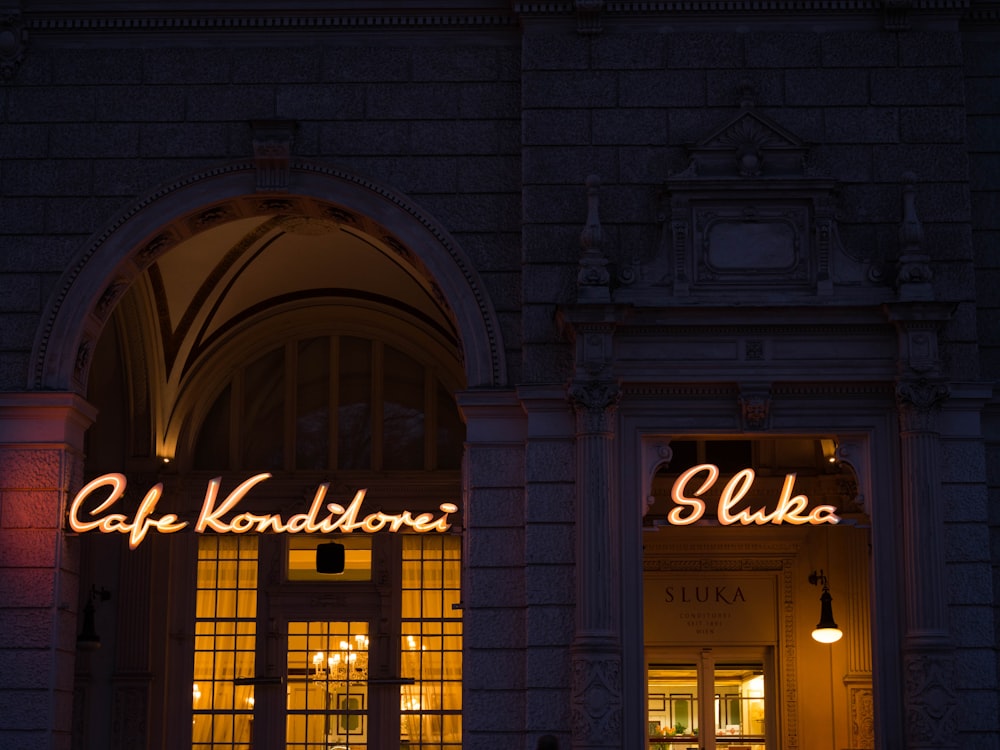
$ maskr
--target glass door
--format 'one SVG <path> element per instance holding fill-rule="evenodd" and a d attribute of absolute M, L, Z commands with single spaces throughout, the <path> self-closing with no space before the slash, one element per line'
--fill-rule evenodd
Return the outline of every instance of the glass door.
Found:
<path fill-rule="evenodd" d="M 647 665 L 647 727 L 648 745 L 651 750 L 775 750 L 772 712 L 765 709 L 774 703 L 767 697 L 772 688 L 771 671 L 766 654 L 706 649 L 698 653 L 657 653 Z"/>
<path fill-rule="evenodd" d="M 286 739 L 286 750 L 367 750 L 370 741 L 369 660 L 369 623 L 365 621 L 290 621 L 288 625 Z"/>

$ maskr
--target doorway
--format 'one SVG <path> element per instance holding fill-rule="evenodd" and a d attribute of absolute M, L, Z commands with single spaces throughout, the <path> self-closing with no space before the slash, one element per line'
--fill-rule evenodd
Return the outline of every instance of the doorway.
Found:
<path fill-rule="evenodd" d="M 372 696 L 369 690 L 370 624 L 366 621 L 293 621 L 288 623 L 286 713 L 285 746 L 287 750 L 367 750 L 372 739 L 370 733 L 377 732 L 378 726 L 369 720 Z"/>
<path fill-rule="evenodd" d="M 730 649 L 705 648 L 697 651 L 686 649 L 653 649 L 647 652 L 647 708 L 648 746 L 653 750 L 775 750 L 775 721 L 767 706 L 773 705 L 774 679 L 774 661 L 772 648 Z"/>

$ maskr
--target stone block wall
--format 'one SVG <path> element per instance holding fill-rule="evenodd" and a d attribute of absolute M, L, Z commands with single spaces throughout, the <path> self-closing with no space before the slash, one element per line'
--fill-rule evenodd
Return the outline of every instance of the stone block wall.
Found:
<path fill-rule="evenodd" d="M 4 144 L 4 166 L 0 179 L 5 211 L 0 226 L 0 389 L 21 389 L 28 381 L 28 360 L 41 313 L 62 272 L 91 237 L 156 188 L 189 173 L 252 156 L 251 120 L 288 119 L 297 122 L 292 157 L 336 164 L 407 195 L 450 231 L 481 274 L 500 316 L 512 366 L 519 362 L 520 178 L 519 55 L 518 39 L 503 32 L 486 38 L 392 32 L 378 39 L 350 33 L 286 38 L 280 42 L 240 41 L 225 31 L 205 37 L 182 32 L 153 34 L 157 40 L 112 32 L 77 49 L 73 37 L 35 35 L 14 78 L 0 92 L 0 143 Z"/>
<path fill-rule="evenodd" d="M 975 261 L 975 291 L 977 302 L 977 337 L 983 382 L 996 383 L 1000 375 L 1000 298 L 997 291 L 1000 275 L 1000 195 L 997 188 L 1000 171 L 1000 58 L 997 54 L 996 36 L 1000 33 L 1000 11 L 991 4 L 981 4 L 963 28 L 964 91 L 966 104 L 966 141 L 969 157 L 969 185 L 971 208 L 972 244 Z M 976 601 L 993 603 L 982 607 L 977 617 L 953 618 L 959 645 L 971 640 L 1000 642 L 1000 612 L 995 604 L 1000 594 L 1000 445 L 1000 408 L 995 395 L 984 411 L 985 465 L 987 484 L 977 496 L 976 517 L 988 528 L 988 538 L 982 543 L 990 552 L 983 556 L 989 568 Z M 1000 711 L 1000 697 L 993 695 L 979 697 L 984 703 L 982 716 L 996 717 Z M 989 669 L 992 677 L 1000 672 L 1000 657 L 982 659 L 982 667 Z M 998 731 L 995 720 L 986 722 L 983 731 Z"/>
<path fill-rule="evenodd" d="M 565 385 L 573 371 L 573 350 L 557 328 L 556 308 L 574 301 L 588 174 L 599 175 L 603 247 L 616 280 L 660 252 L 662 185 L 687 165 L 684 147 L 706 137 L 735 114 L 746 95 L 763 114 L 810 144 L 808 174 L 841 183 L 840 237 L 849 256 L 871 264 L 888 288 L 898 250 L 902 174 L 913 171 L 926 252 L 933 258 L 936 298 L 956 304 L 942 347 L 944 375 L 957 381 L 994 381 L 1000 374 L 1000 259 L 1000 138 L 1000 17 L 984 12 L 960 27 L 958 16 L 937 17 L 914 10 L 909 29 L 886 30 L 881 11 L 837 17 L 768 16 L 638 19 L 607 13 L 599 34 L 580 34 L 575 19 L 522 13 L 519 27 L 502 25 L 472 34 L 420 31 L 279 33 L 268 37 L 158 31 L 153 44 L 139 33 L 36 33 L 13 78 L 0 89 L 0 391 L 22 390 L 29 379 L 30 352 L 48 301 L 66 267 L 89 239 L 143 196 L 184 174 L 252 156 L 250 120 L 296 120 L 293 158 L 335 163 L 408 195 L 451 232 L 484 281 L 503 327 L 510 384 Z M 566 681 L 573 606 L 573 461 L 571 428 L 539 426 L 567 419 L 552 394 L 524 391 L 546 414 L 529 414 L 527 432 L 520 433 L 518 404 L 470 404 L 467 408 L 502 408 L 505 439 L 470 438 L 469 459 L 482 473 L 469 477 L 468 522 L 491 550 L 468 550 L 467 590 L 495 592 L 509 606 L 477 608 L 466 622 L 467 728 L 479 747 L 512 747 L 569 725 Z M 987 747 L 997 731 L 997 670 L 990 650 L 1000 635 L 1000 618 L 992 618 L 1000 589 L 1000 474 L 1000 408 L 987 409 L 985 455 L 971 431 L 950 436 L 944 494 L 950 517 L 946 550 L 952 583 L 953 634 L 963 675 L 962 720 L 966 747 Z M 32 522 L 22 486 L 50 486 L 0 471 L 0 564 L 7 582 L 24 581 L 48 565 L 56 525 Z M 27 601 L 0 610 L 7 632 L 67 641 L 53 631 L 57 601 L 52 582 L 10 594 L 49 597 L 39 610 Z M 31 691 L 56 687 L 11 683 L 0 717 Z M 13 670 L 23 655 L 0 652 Z M 985 471 L 990 479 L 987 493 L 976 480 Z"/>

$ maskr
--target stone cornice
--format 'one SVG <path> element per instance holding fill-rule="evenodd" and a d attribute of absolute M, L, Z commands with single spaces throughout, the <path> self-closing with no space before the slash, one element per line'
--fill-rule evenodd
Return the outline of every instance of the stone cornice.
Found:
<path fill-rule="evenodd" d="M 23 10 L 23 24 L 32 33 L 92 32 L 201 32 L 226 31 L 262 32 L 387 29 L 514 28 L 518 21 L 504 2 L 489 2 L 441 3 L 434 9 L 386 3 L 381 8 L 374 3 L 325 3 L 313 11 L 310 3 L 301 3 L 296 7 L 275 11 L 274 4 L 247 2 L 238 12 L 210 6 L 196 12 L 189 8 L 173 10 L 167 3 L 147 10 L 133 10 L 127 3 L 89 3 L 82 13 L 78 5 L 49 3 L 41 4 L 44 9 L 34 10 L 30 3 Z"/>
<path fill-rule="evenodd" d="M 276 3 L 246 2 L 237 13 L 222 4 L 208 3 L 194 7 L 149 3 L 139 11 L 130 3 L 112 0 L 88 3 L 83 11 L 78 3 L 53 1 L 23 3 L 20 12 L 22 26 L 33 34 L 80 32 L 123 32 L 128 33 L 237 31 L 278 33 L 288 31 L 419 29 L 514 29 L 522 19 L 564 17 L 582 13 L 580 0 L 545 0 L 534 2 L 504 2 L 500 0 L 457 0 L 437 3 L 433 10 L 401 2 L 369 3 L 346 0 L 318 3 L 302 0 L 293 7 L 276 9 Z M 881 15 L 887 6 L 885 0 L 607 0 L 587 12 L 615 18 L 667 15 L 672 17 L 705 14 L 798 15 L 868 12 Z M 902 0 L 907 11 L 957 14 L 978 20 L 1000 20 L 1000 6 L 975 0 Z"/>
<path fill-rule="evenodd" d="M 602 12 L 607 16 L 620 15 L 680 14 L 715 13 L 719 12 L 764 14 L 785 13 L 829 13 L 867 11 L 874 13 L 882 13 L 886 5 L 885 0 L 648 0 L 644 1 L 622 0 L 606 0 Z M 577 3 L 570 0 L 551 0 L 534 2 L 514 2 L 513 7 L 515 12 L 524 16 L 544 16 L 567 15 L 577 11 Z M 919 11 L 954 12 L 966 12 L 974 0 L 916 0 L 904 4 L 911 9 Z"/>
<path fill-rule="evenodd" d="M 1000 23 L 1000 0 L 970 0 L 970 6 L 966 18 L 967 21 L 980 23 Z"/>

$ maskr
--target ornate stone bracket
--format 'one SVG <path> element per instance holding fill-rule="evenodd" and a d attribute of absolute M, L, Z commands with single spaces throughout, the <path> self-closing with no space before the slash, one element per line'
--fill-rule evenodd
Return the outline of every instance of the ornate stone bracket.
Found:
<path fill-rule="evenodd" d="M 254 160 L 256 171 L 256 188 L 258 192 L 286 192 L 289 184 L 292 142 L 297 125 L 294 121 L 280 120 L 252 121 Z"/>
<path fill-rule="evenodd" d="M 24 57 L 28 39 L 28 33 L 17 14 L 10 14 L 0 18 L 0 80 L 7 82 L 13 79 Z"/>
<path fill-rule="evenodd" d="M 759 431 L 766 430 L 769 424 L 771 395 L 769 386 L 763 385 L 742 385 L 738 399 L 742 429 L 746 431 Z"/>
<path fill-rule="evenodd" d="M 601 15 L 604 9 L 604 0 L 575 0 L 575 9 L 577 17 L 577 31 L 582 34 L 596 34 L 602 32 L 601 19 Z"/>
<path fill-rule="evenodd" d="M 912 0 L 883 0 L 883 25 L 885 30 L 890 31 L 903 31 L 910 28 L 910 12 L 912 4 Z"/>

